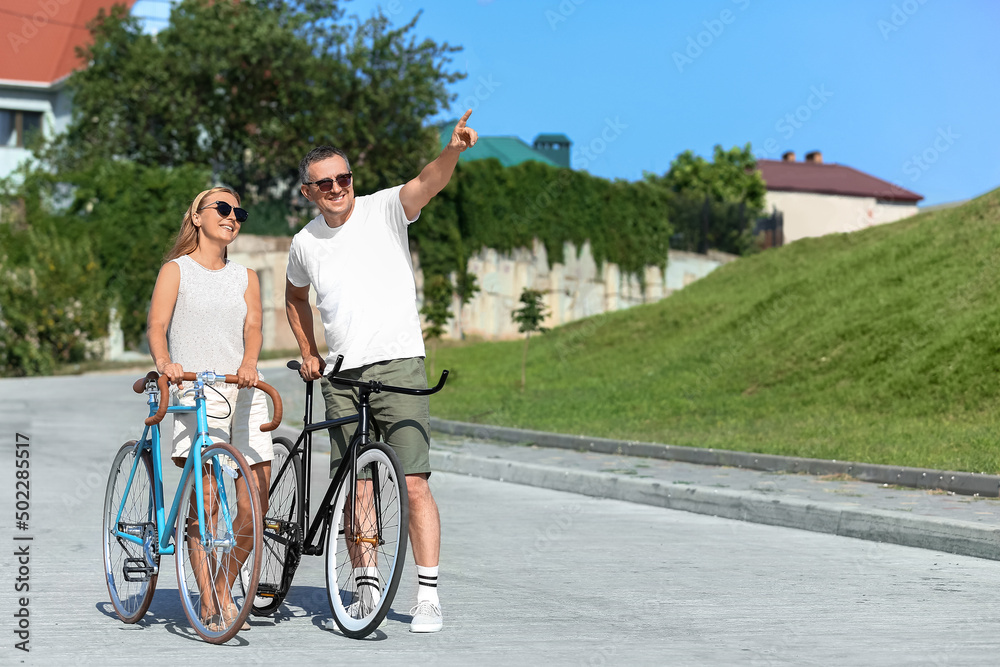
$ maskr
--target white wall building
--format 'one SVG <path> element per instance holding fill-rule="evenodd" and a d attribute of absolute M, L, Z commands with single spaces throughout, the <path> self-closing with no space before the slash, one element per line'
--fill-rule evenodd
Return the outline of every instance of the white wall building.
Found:
<path fill-rule="evenodd" d="M 0 178 L 7 176 L 31 155 L 25 146 L 30 134 L 41 131 L 47 139 L 66 129 L 70 115 L 69 97 L 63 86 L 64 80 L 51 84 L 0 80 Z"/>
<path fill-rule="evenodd" d="M 823 163 L 822 155 L 818 150 L 806 154 L 806 160 L 798 163 L 793 152 L 784 153 L 782 161 L 758 160 L 758 167 L 767 186 L 765 212 L 780 211 L 783 216 L 783 242 L 787 243 L 801 238 L 822 236 L 830 233 L 855 231 L 871 226 L 895 221 L 916 214 L 918 210 L 917 203 L 923 196 L 844 165 Z M 777 241 L 772 245 L 782 245 Z"/>

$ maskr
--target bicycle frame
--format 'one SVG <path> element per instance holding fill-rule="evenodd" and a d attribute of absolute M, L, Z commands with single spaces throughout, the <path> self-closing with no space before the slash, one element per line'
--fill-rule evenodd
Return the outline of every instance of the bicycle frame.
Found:
<path fill-rule="evenodd" d="M 309 527 L 302 544 L 302 553 L 308 555 L 323 555 L 325 532 L 328 522 L 332 497 L 343 476 L 354 469 L 358 449 L 369 444 L 368 429 L 361 426 L 368 424 L 370 412 L 367 392 L 363 397 L 359 413 L 342 418 L 312 423 L 312 410 L 314 381 L 307 381 L 304 421 L 304 426 L 290 452 L 289 458 L 280 469 L 272 474 L 272 484 L 276 485 L 285 469 L 291 462 L 293 456 L 297 453 L 301 453 L 303 465 L 301 482 L 304 486 L 302 496 L 302 506 L 296 509 L 298 525 L 303 528 Z M 310 493 L 312 433 L 319 430 L 347 425 L 353 423 L 358 423 L 358 427 L 351 439 L 347 454 L 341 461 L 337 471 L 332 479 L 320 504 L 321 511 L 310 526 Z M 318 533 L 320 539 L 314 543 Z M 361 442 L 355 445 L 360 436 Z"/>
<path fill-rule="evenodd" d="M 170 406 L 165 410 L 169 413 L 196 412 L 197 435 L 182 472 L 168 516 L 164 518 L 164 503 L 162 475 L 160 425 L 144 426 L 142 437 L 135 444 L 139 454 L 145 449 L 151 452 L 153 471 L 153 506 L 156 517 L 148 517 L 148 523 L 153 523 L 156 530 L 158 555 L 170 555 L 175 553 L 175 545 L 170 543 L 173 532 L 167 527 L 175 525 L 185 482 L 188 474 L 192 473 L 197 456 L 191 456 L 209 443 L 208 430 L 204 389 L 205 383 L 200 377 L 194 382 L 195 406 Z M 225 499 L 225 492 L 221 477 L 223 473 L 221 465 L 213 465 L 213 470 L 218 490 L 222 498 L 221 506 L 226 528 L 226 536 L 221 540 L 214 539 L 209 532 L 205 532 L 203 484 L 202 474 L 194 475 L 197 515 L 202 544 L 208 547 L 224 545 L 225 540 L 235 544 L 231 517 Z M 135 456 L 123 497 L 123 504 L 118 511 L 115 534 L 117 538 L 127 540 L 143 547 L 149 564 L 154 562 L 150 557 L 150 536 L 144 525 L 141 536 L 121 529 L 121 516 L 140 462 L 140 456 Z M 158 411 L 156 385 L 147 382 L 146 390 L 150 418 Z"/>
<path fill-rule="evenodd" d="M 304 531 L 309 527 L 302 542 L 302 555 L 322 555 L 331 512 L 332 497 L 345 475 L 354 475 L 358 452 L 370 443 L 368 426 L 371 420 L 370 394 L 382 391 L 383 384 L 340 380 L 348 385 L 356 387 L 359 393 L 359 408 L 356 414 L 341 418 L 312 423 L 314 380 L 307 381 L 303 429 L 290 451 L 288 459 L 278 471 L 272 473 L 272 486 L 268 493 L 273 493 L 283 473 L 296 453 L 301 452 L 303 459 L 303 472 L 300 483 L 304 485 L 301 495 L 303 503 L 296 511 L 296 524 Z M 347 425 L 357 423 L 357 428 L 349 443 L 348 449 L 330 483 L 320 505 L 320 511 L 309 525 L 312 433 L 318 430 Z M 434 393 L 442 388 L 449 373 L 446 369 L 434 389 L 406 390 L 406 393 Z M 340 368 L 343 358 L 339 357 L 330 376 L 334 376 Z"/>

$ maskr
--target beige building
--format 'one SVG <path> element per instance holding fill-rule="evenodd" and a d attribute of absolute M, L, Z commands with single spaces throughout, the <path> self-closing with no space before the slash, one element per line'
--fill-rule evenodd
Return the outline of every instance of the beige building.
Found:
<path fill-rule="evenodd" d="M 779 211 L 783 218 L 782 232 L 768 245 L 780 245 L 803 238 L 820 236 L 836 232 L 851 232 L 871 226 L 895 221 L 916 214 L 918 210 L 917 203 L 923 196 L 844 165 L 824 163 L 820 151 L 806 153 L 805 161 L 796 161 L 795 152 L 786 152 L 781 160 L 758 160 L 758 167 L 767 186 L 765 212 Z"/>

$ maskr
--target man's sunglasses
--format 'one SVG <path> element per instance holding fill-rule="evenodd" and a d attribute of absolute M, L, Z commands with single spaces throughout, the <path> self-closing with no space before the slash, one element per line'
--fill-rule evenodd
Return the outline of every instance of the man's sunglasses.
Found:
<path fill-rule="evenodd" d="M 332 179 L 328 178 L 321 179 L 317 181 L 303 183 L 303 185 L 316 185 L 321 192 L 330 192 L 332 189 L 334 180 L 341 189 L 346 188 L 350 186 L 352 181 L 352 172 L 343 174 L 339 175 Z"/>
<path fill-rule="evenodd" d="M 222 218 L 228 217 L 231 212 L 235 212 L 235 218 L 240 224 L 246 221 L 248 217 L 248 212 L 241 208 L 234 208 L 229 203 L 222 201 L 215 201 L 198 209 L 198 211 L 214 207 Z"/>

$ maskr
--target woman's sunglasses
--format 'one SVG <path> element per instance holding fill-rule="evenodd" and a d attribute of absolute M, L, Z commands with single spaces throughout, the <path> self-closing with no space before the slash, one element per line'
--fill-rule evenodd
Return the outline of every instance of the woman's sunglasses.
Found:
<path fill-rule="evenodd" d="M 214 207 L 222 218 L 228 217 L 231 212 L 235 212 L 235 218 L 240 224 L 246 221 L 248 217 L 248 212 L 241 208 L 234 208 L 229 203 L 222 201 L 215 201 L 208 205 L 200 207 L 198 211 Z"/>
<path fill-rule="evenodd" d="M 303 185 L 316 185 L 321 192 L 330 192 L 335 181 L 340 188 L 346 188 L 351 185 L 352 179 L 352 172 L 339 175 L 332 179 L 328 178 L 321 179 L 317 181 L 303 183 Z"/>

